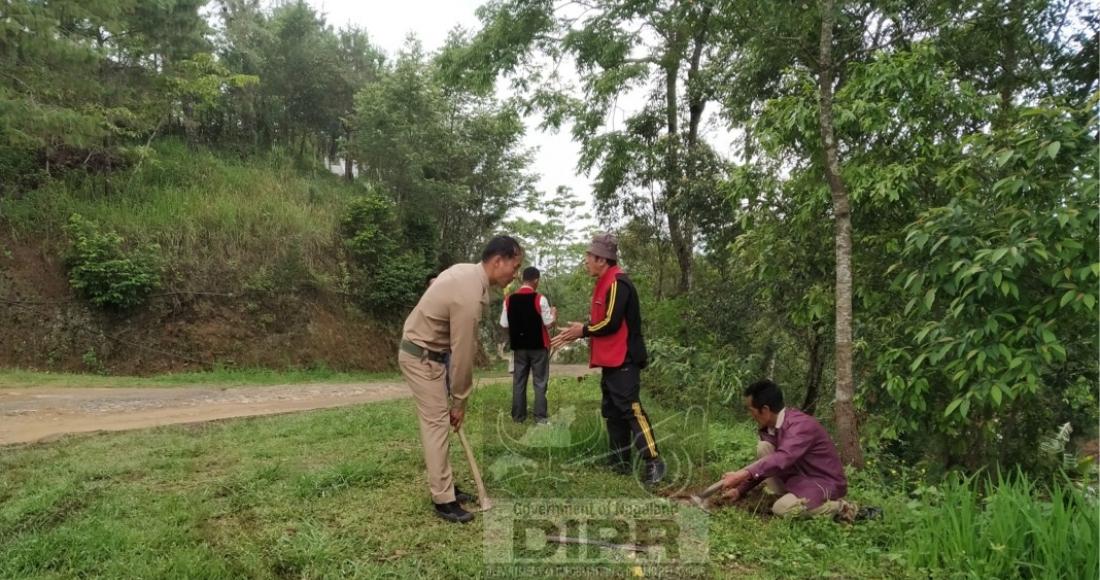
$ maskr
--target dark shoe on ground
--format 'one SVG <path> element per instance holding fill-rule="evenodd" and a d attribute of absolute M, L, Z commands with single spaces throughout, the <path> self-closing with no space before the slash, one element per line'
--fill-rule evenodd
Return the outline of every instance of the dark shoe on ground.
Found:
<path fill-rule="evenodd" d="M 645 468 L 645 478 L 643 482 L 646 486 L 653 486 L 660 482 L 665 476 L 667 469 L 665 463 L 660 459 L 656 459 L 647 461 Z"/>
<path fill-rule="evenodd" d="M 454 489 L 456 501 L 463 503 L 473 502 L 478 498 L 463 491 L 455 484 Z"/>
<path fill-rule="evenodd" d="M 883 518 L 883 512 L 881 508 L 873 506 L 864 506 L 857 511 L 855 516 L 854 521 L 858 522 L 863 521 L 877 520 Z"/>
<path fill-rule="evenodd" d="M 525 422 L 526 421 L 526 417 L 522 417 L 518 418 L 514 417 L 512 419 L 514 423 L 521 424 Z"/>
<path fill-rule="evenodd" d="M 448 521 L 453 522 L 465 523 L 473 520 L 474 516 L 462 508 L 457 501 L 441 504 L 434 504 L 436 513 L 440 517 Z"/>
<path fill-rule="evenodd" d="M 857 504 L 841 500 L 842 504 L 840 511 L 834 516 L 834 520 L 838 522 L 851 524 L 857 522 L 879 519 L 882 517 L 882 509 L 878 507 L 870 506 L 859 507 Z"/>

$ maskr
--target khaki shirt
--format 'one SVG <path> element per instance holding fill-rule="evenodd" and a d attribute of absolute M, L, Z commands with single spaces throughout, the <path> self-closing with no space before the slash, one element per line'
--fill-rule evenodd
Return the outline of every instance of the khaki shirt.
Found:
<path fill-rule="evenodd" d="M 473 365 L 478 348 L 478 326 L 483 310 L 490 300 L 488 277 L 482 265 L 478 264 L 456 264 L 441 273 L 423 295 L 405 322 L 403 332 L 404 339 L 432 351 L 451 353 L 450 366 L 452 395 L 457 407 L 464 408 L 466 399 L 472 387 Z"/>

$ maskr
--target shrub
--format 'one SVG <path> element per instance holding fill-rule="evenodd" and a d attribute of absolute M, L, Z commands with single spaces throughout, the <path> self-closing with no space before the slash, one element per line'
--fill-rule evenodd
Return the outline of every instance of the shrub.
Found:
<path fill-rule="evenodd" d="M 363 288 L 360 293 L 364 307 L 377 315 L 404 315 L 422 294 L 426 277 L 430 270 L 419 256 L 412 254 L 403 254 L 383 261 L 369 273 L 362 277 Z"/>
<path fill-rule="evenodd" d="M 161 263 L 158 245 L 146 245 L 127 250 L 124 246 L 124 239 L 114 231 L 103 232 L 95 222 L 87 220 L 78 214 L 72 214 L 65 229 L 72 243 L 66 259 L 71 287 L 85 296 L 95 305 L 106 308 L 127 309 L 141 304 L 152 290 L 160 286 Z"/>

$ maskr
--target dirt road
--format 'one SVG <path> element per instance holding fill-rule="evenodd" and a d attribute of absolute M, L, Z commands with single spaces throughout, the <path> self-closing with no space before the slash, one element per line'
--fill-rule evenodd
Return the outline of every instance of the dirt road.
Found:
<path fill-rule="evenodd" d="M 205 386 L 146 388 L 58 388 L 54 387 L 6 388 L 0 385 L 0 446 L 47 440 L 71 433 L 129 430 L 156 426 L 275 414 L 352 405 L 408 397 L 410 392 L 401 381 L 342 384 L 313 383 L 288 385 L 224 387 Z M 577 377 L 591 372 L 586 365 L 552 365 L 551 377 Z M 511 382 L 510 375 L 480 379 L 481 385 Z"/>

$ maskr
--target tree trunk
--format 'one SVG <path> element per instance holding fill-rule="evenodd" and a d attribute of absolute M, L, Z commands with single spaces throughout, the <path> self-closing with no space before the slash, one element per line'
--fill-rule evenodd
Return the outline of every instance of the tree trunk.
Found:
<path fill-rule="evenodd" d="M 815 414 L 817 402 L 819 397 L 820 386 L 825 360 L 822 354 L 822 336 L 815 329 L 811 327 L 809 341 L 807 348 L 809 361 L 805 383 L 805 394 L 801 409 L 811 415 Z"/>
<path fill-rule="evenodd" d="M 354 175 L 353 162 L 351 152 L 353 134 L 349 123 L 345 122 L 344 126 L 346 138 L 344 152 L 344 179 L 350 182 L 354 180 Z"/>
<path fill-rule="evenodd" d="M 762 378 L 772 379 L 773 375 L 774 361 L 776 356 L 777 344 L 774 338 L 769 338 L 764 347 L 761 362 L 759 369 L 759 376 Z"/>
<path fill-rule="evenodd" d="M 821 27 L 819 69 L 819 120 L 825 156 L 825 172 L 832 195 L 835 225 L 836 279 L 836 382 L 834 409 L 840 454 L 845 463 L 859 467 L 863 461 L 853 400 L 855 391 L 852 367 L 852 280 L 851 261 L 852 243 L 850 198 L 841 177 L 837 146 L 833 129 L 832 101 L 833 97 L 832 31 L 834 23 L 835 0 L 821 0 Z"/>
<path fill-rule="evenodd" d="M 679 196 L 682 171 L 679 154 L 680 140 L 678 125 L 678 115 L 677 80 L 680 61 L 678 57 L 671 54 L 667 57 L 672 61 L 665 66 L 666 80 L 666 119 L 669 142 L 666 163 L 666 180 L 665 209 L 668 219 L 670 237 L 680 270 L 678 290 L 682 295 L 691 289 L 693 278 L 692 248 L 693 238 L 690 225 L 679 217 L 675 199 Z M 678 41 L 674 37 L 669 43 L 668 52 L 673 53 L 678 50 L 677 45 Z"/>

